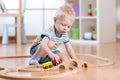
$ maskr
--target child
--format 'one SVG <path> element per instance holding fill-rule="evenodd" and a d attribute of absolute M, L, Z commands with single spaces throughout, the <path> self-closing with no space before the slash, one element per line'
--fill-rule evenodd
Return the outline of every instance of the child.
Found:
<path fill-rule="evenodd" d="M 38 65 L 51 60 L 56 60 L 57 63 L 59 63 L 60 59 L 64 60 L 67 59 L 65 55 L 62 54 L 57 48 L 59 45 L 64 44 L 67 52 L 71 59 L 72 57 L 72 59 L 76 58 L 74 51 L 70 43 L 70 41 L 68 37 L 67 33 L 71 28 L 72 25 L 74 21 L 75 16 L 74 12 L 72 8 L 68 6 L 63 6 L 61 7 L 57 10 L 56 15 L 54 18 L 54 25 L 47 30 L 45 31 L 35 39 L 33 43 L 31 48 L 30 53 L 32 56 L 29 62 L 30 65 Z"/>

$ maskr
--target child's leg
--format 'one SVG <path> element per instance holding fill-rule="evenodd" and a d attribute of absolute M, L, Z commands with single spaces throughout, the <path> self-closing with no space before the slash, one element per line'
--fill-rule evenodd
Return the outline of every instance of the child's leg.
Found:
<path fill-rule="evenodd" d="M 47 55 L 46 52 L 45 54 L 43 50 L 42 50 L 40 45 L 37 46 L 31 50 L 31 54 L 32 56 L 29 62 L 30 65 L 39 65 L 39 61 L 41 57 L 43 57 Z"/>
<path fill-rule="evenodd" d="M 47 55 L 47 53 L 46 53 L 42 50 L 40 46 L 39 46 L 35 54 L 36 56 L 41 57 L 46 57 Z M 51 50 L 54 48 L 55 42 L 52 40 L 51 39 L 48 43 L 48 48 Z"/>
<path fill-rule="evenodd" d="M 41 49 L 41 54 L 37 54 L 36 56 L 40 56 L 41 58 L 41 60 L 39 60 L 40 65 L 41 64 L 45 62 L 50 61 L 52 59 L 48 56 L 49 55 L 43 52 L 42 51 Z M 52 51 L 53 47 L 54 49 L 55 42 L 52 40 L 51 39 L 48 43 L 48 46 L 51 51 Z M 39 48 L 39 50 L 40 50 L 40 49 Z"/>
<path fill-rule="evenodd" d="M 46 57 L 47 55 L 41 48 L 39 44 L 36 49 L 35 47 L 34 49 L 36 50 L 31 50 L 31 51 L 35 52 L 31 54 L 33 54 L 29 62 L 30 65 L 38 65 L 40 63 L 38 62 L 40 59 L 40 57 Z M 50 50 L 54 47 L 55 41 L 54 43 L 51 39 L 48 44 L 48 46 L 50 49 Z"/>
<path fill-rule="evenodd" d="M 34 45 L 36 46 L 32 46 L 30 50 L 31 58 L 29 62 L 30 65 L 39 65 L 38 61 L 39 61 L 40 58 L 36 56 L 36 53 L 35 55 L 37 48 L 38 50 L 38 45 Z"/>
<path fill-rule="evenodd" d="M 47 54 L 44 58 L 43 56 L 39 62 L 40 64 L 44 63 L 48 61 L 51 61 L 51 59 Z M 61 52 L 59 50 L 55 50 L 51 52 L 54 54 L 57 54 Z M 60 58 L 62 57 L 60 56 L 59 56 Z"/>

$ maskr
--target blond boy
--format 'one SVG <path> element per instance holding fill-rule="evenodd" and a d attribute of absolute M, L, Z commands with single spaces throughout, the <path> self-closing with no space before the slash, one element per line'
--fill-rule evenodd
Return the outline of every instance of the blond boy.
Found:
<path fill-rule="evenodd" d="M 51 60 L 56 60 L 57 63 L 59 63 L 60 59 L 65 60 L 66 58 L 66 56 L 62 54 L 60 50 L 57 49 L 59 45 L 64 44 L 65 46 L 65 48 L 70 58 L 74 59 L 75 58 L 76 58 L 74 51 L 70 43 L 70 40 L 67 34 L 67 32 L 69 32 L 71 28 L 74 21 L 75 15 L 73 9 L 71 7 L 64 5 L 66 6 L 63 6 L 58 9 L 54 18 L 54 25 L 47 30 L 46 30 L 35 39 L 30 50 L 30 53 L 32 57 L 31 58 L 29 62 L 30 65 L 38 65 Z"/>

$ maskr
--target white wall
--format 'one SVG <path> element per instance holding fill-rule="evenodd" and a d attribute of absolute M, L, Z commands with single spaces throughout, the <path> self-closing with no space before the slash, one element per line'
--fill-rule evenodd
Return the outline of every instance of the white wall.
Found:
<path fill-rule="evenodd" d="M 24 18 L 25 27 L 26 35 L 30 36 L 31 35 L 37 35 L 41 32 L 42 32 L 43 27 L 47 28 L 48 27 L 53 25 L 53 18 L 56 10 L 46 10 L 45 13 L 45 17 L 44 21 L 45 19 L 45 23 L 44 25 L 46 26 L 43 26 L 43 11 L 41 10 L 31 10 L 33 11 L 29 10 L 26 10 L 24 17 L 25 19 Z M 26 0 L 26 7 L 29 8 L 43 8 L 43 1 L 45 2 L 45 8 L 58 8 L 60 6 L 65 4 L 65 0 L 30 0 Z M 9 9 L 14 8 L 14 9 L 18 9 L 19 0 L 3 0 L 8 10 Z M 14 18 L 8 18 L 10 17 L 4 18 L 6 17 L 0 17 L 0 37 L 2 34 L 3 28 L 4 26 L 2 25 L 9 23 L 14 23 Z M 10 28 L 9 31 L 9 35 L 11 36 L 15 35 L 15 31 L 14 28 Z M 11 12 L 13 13 L 18 11 L 8 11 L 11 13 Z"/>

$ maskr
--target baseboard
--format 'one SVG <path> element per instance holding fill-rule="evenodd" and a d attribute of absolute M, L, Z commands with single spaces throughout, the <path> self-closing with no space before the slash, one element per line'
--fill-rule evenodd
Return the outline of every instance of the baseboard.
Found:
<path fill-rule="evenodd" d="M 27 36 L 27 41 L 32 42 L 36 37 L 37 36 Z M 9 36 L 9 42 L 16 42 L 16 37 L 14 36 Z M 116 38 L 116 41 L 119 42 L 120 42 L 120 38 Z M 0 36 L 0 44 L 2 41 L 2 36 Z"/>
<path fill-rule="evenodd" d="M 16 37 L 14 36 L 9 36 L 9 42 L 16 42 Z M 27 36 L 27 41 L 29 41 L 29 42 L 34 40 L 36 37 L 37 36 Z M 0 36 L 0 44 L 2 41 L 2 36 Z"/>

